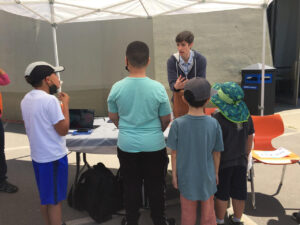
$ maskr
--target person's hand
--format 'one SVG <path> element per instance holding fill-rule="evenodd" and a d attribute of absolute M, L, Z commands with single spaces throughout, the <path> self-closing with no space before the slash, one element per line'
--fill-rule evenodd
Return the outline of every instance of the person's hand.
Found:
<path fill-rule="evenodd" d="M 217 172 L 216 174 L 216 185 L 220 184 L 219 183 L 219 177 Z"/>
<path fill-rule="evenodd" d="M 68 94 L 64 93 L 65 92 L 61 92 L 59 93 L 58 94 L 58 98 L 62 103 L 63 104 L 68 104 L 69 102 L 69 98 Z"/>
<path fill-rule="evenodd" d="M 178 189 L 177 176 L 173 176 L 172 181 L 172 183 L 175 189 Z"/>
<path fill-rule="evenodd" d="M 2 69 L 0 67 L 0 74 L 1 76 L 7 73 Z"/>
<path fill-rule="evenodd" d="M 183 89 L 185 84 L 186 84 L 188 80 L 184 77 L 181 75 L 180 75 L 176 81 L 175 85 L 174 83 L 174 87 L 176 90 L 180 90 Z"/>

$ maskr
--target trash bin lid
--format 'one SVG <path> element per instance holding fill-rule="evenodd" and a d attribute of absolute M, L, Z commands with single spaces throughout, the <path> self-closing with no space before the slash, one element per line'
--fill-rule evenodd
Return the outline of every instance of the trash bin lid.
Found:
<path fill-rule="evenodd" d="M 243 70 L 261 70 L 262 68 L 262 64 L 260 63 L 255 63 L 257 64 L 250 65 L 242 69 Z M 277 69 L 271 66 L 265 65 L 265 70 L 272 70 Z"/>

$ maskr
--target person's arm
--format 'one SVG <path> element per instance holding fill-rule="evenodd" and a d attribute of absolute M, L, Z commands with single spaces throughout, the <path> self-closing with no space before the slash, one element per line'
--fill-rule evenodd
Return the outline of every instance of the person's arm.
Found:
<path fill-rule="evenodd" d="M 62 102 L 62 112 L 64 116 L 65 119 L 60 121 L 54 125 L 54 127 L 56 131 L 60 136 L 64 136 L 68 134 L 70 122 L 69 115 L 69 97 L 66 93 L 62 92 L 61 91 L 58 95 L 58 99 Z"/>
<path fill-rule="evenodd" d="M 119 117 L 118 113 L 113 113 L 109 112 L 108 115 L 110 119 L 115 125 L 118 129 Z"/>
<path fill-rule="evenodd" d="M 197 64 L 197 77 L 201 77 L 206 78 L 206 72 L 207 62 L 205 57 L 201 55 L 199 58 L 200 59 L 196 62 Z"/>
<path fill-rule="evenodd" d="M 246 151 L 247 157 L 249 155 L 252 149 L 253 139 L 253 133 L 252 135 L 248 135 L 248 137 L 246 145 Z"/>
<path fill-rule="evenodd" d="M 178 189 L 177 175 L 176 166 L 176 160 L 177 152 L 175 150 L 171 150 L 171 158 L 172 174 L 172 182 L 175 189 Z"/>
<path fill-rule="evenodd" d="M 162 130 L 164 132 L 170 123 L 171 119 L 171 114 L 169 114 L 165 116 L 161 116 L 160 118 Z"/>
<path fill-rule="evenodd" d="M 0 85 L 4 85 L 2 86 L 7 85 L 11 82 L 10 81 L 8 74 L 4 71 L 4 70 L 0 68 Z"/>
<path fill-rule="evenodd" d="M 183 90 L 185 85 L 186 84 L 188 80 L 184 77 L 181 75 L 180 75 L 176 81 L 174 85 L 174 90 L 177 91 Z"/>
<path fill-rule="evenodd" d="M 251 116 L 249 116 L 248 121 L 248 136 L 246 144 L 246 153 L 248 157 L 252 149 L 252 145 L 253 143 L 255 130 L 254 129 L 253 121 Z"/>
<path fill-rule="evenodd" d="M 180 91 L 176 89 L 175 90 L 174 86 L 178 78 L 176 67 L 176 61 L 174 57 L 172 56 L 168 59 L 167 66 L 168 80 L 170 89 L 172 90 L 170 91 Z"/>
<path fill-rule="evenodd" d="M 213 153 L 213 157 L 215 169 L 216 179 L 216 183 L 218 186 L 219 182 L 219 178 L 218 176 L 220 161 L 221 153 L 219 152 L 214 151 Z"/>

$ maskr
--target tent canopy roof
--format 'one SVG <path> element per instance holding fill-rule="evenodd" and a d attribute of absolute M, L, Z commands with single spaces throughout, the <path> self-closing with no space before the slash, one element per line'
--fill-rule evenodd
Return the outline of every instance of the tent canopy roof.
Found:
<path fill-rule="evenodd" d="M 100 0 L 102 1 L 96 0 L 0 0 L 0 9 L 11 13 L 46 21 L 52 24 L 56 24 L 72 22 L 83 22 L 101 20 L 121 19 L 128 18 L 134 18 L 138 17 L 143 18 L 149 18 L 161 15 L 188 14 L 206 12 L 227 10 L 252 7 L 255 8 L 261 8 L 267 5 L 272 0 L 175 0 Z M 53 6 L 53 10 L 52 8 L 48 6 Z"/>

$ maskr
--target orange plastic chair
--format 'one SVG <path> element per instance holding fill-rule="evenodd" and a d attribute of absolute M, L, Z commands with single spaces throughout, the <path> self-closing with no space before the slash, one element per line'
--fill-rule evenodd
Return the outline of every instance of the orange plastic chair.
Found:
<path fill-rule="evenodd" d="M 254 163 L 262 163 L 270 165 L 283 165 L 283 168 L 280 183 L 276 193 L 273 196 L 278 194 L 281 188 L 283 181 L 286 169 L 286 165 L 295 163 L 300 161 L 300 157 L 292 152 L 288 155 L 284 157 L 278 158 L 263 158 L 259 156 L 258 151 L 274 151 L 276 150 L 271 143 L 272 139 L 276 138 L 284 133 L 284 125 L 281 117 L 278 113 L 273 115 L 261 116 L 252 116 L 255 131 L 254 142 L 254 147 L 252 151 L 252 157 Z M 250 170 L 249 179 L 251 183 L 252 201 L 252 205 L 255 209 L 255 203 L 254 180 L 254 170 L 253 165 Z"/>
<path fill-rule="evenodd" d="M 275 150 L 271 143 L 272 139 L 277 137 L 283 134 L 284 132 L 284 127 L 283 122 L 279 114 L 272 114 L 274 115 L 264 116 L 252 116 L 253 121 L 255 130 L 254 149 L 261 150 Z"/>
<path fill-rule="evenodd" d="M 206 115 L 212 115 L 212 113 L 214 113 L 217 108 L 204 108 L 204 111 Z"/>

